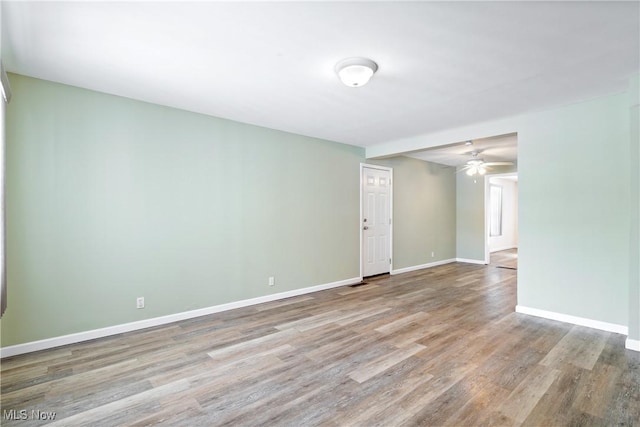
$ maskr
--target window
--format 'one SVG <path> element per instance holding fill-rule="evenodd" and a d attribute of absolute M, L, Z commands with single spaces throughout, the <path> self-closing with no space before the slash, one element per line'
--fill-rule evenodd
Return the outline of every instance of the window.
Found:
<path fill-rule="evenodd" d="M 502 235 L 502 187 L 497 185 L 490 185 L 490 236 L 493 237 Z"/>

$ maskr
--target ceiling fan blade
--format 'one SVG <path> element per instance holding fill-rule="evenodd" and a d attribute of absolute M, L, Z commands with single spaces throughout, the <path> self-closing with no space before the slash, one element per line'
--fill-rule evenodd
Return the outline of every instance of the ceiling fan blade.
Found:
<path fill-rule="evenodd" d="M 459 173 L 466 172 L 469 168 L 470 170 L 470 166 L 466 165 L 462 167 L 461 167 L 456 170 L 456 174 Z"/>

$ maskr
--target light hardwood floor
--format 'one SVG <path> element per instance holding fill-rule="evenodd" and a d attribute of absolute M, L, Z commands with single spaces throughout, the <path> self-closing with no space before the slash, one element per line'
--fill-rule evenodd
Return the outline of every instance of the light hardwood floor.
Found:
<path fill-rule="evenodd" d="M 517 249 L 510 249 L 506 250 L 490 253 L 490 263 L 492 266 L 504 268 L 515 269 L 517 270 L 518 253 Z"/>
<path fill-rule="evenodd" d="M 516 272 L 510 269 L 455 263 L 426 270 L 370 280 L 366 285 L 340 288 L 203 317 L 164 326 L 2 360 L 2 426 L 42 425 L 46 422 L 9 420 L 10 414 L 20 417 L 22 409 L 30 418 L 33 410 L 57 413 L 52 425 L 69 426 L 158 425 L 300 426 L 493 425 L 597 426 L 608 425 L 640 426 L 640 354 L 624 349 L 624 336 L 514 313 Z"/>

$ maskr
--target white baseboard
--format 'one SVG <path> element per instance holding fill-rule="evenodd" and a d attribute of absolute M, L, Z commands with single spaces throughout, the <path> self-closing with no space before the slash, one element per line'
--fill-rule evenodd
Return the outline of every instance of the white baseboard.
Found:
<path fill-rule="evenodd" d="M 362 277 L 356 277 L 339 281 L 258 297 L 199 309 L 138 321 L 56 337 L 0 348 L 0 358 L 8 357 L 90 340 L 118 334 L 152 327 L 211 314 L 292 297 L 338 287 L 345 286 L 361 282 Z"/>
<path fill-rule="evenodd" d="M 627 338 L 625 344 L 626 349 L 627 349 L 640 352 L 640 340 L 634 340 Z"/>
<path fill-rule="evenodd" d="M 628 335 L 628 327 L 623 325 L 616 324 L 585 318 L 554 312 L 518 305 L 517 304 L 515 312 L 520 313 L 563 322 L 583 326 L 610 332 L 626 335 Z"/>
<path fill-rule="evenodd" d="M 455 261 L 458 262 L 466 263 L 477 264 L 486 265 L 485 261 L 483 260 L 479 260 L 460 258 L 456 258 Z"/>
<path fill-rule="evenodd" d="M 404 273 L 419 270 L 455 262 L 456 260 L 452 258 L 452 259 L 443 260 L 425 264 L 408 267 L 393 270 L 389 273 L 392 275 Z"/>

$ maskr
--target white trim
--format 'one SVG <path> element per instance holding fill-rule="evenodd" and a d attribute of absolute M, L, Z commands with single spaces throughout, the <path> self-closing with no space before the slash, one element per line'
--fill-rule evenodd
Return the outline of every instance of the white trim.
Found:
<path fill-rule="evenodd" d="M 452 259 L 448 259 L 419 265 L 393 270 L 391 270 L 390 275 L 400 274 L 413 271 L 429 268 L 437 266 L 451 263 L 456 262 L 456 259 Z"/>
<path fill-rule="evenodd" d="M 478 264 L 485 265 L 488 263 L 484 261 L 486 260 L 478 260 L 462 258 L 456 258 L 455 261 L 458 262 L 474 264 Z"/>
<path fill-rule="evenodd" d="M 640 352 L 640 340 L 635 340 L 628 338 L 627 337 L 625 344 L 625 348 L 631 350 Z"/>
<path fill-rule="evenodd" d="M 360 211 L 358 229 L 360 245 L 359 249 L 360 255 L 359 259 L 360 269 L 360 277 L 363 277 L 364 272 L 363 269 L 363 265 L 364 261 L 362 247 L 363 249 L 363 235 L 362 231 L 363 223 L 363 213 L 362 209 L 363 201 L 363 169 L 366 168 L 376 169 L 388 171 L 390 175 L 389 202 L 390 224 L 389 233 L 389 256 L 391 260 L 389 268 L 390 274 L 393 270 L 393 187 L 394 183 L 393 172 L 393 168 L 377 165 L 364 163 L 360 163 L 360 175 L 359 179 L 360 183 L 359 196 Z"/>
<path fill-rule="evenodd" d="M 0 358 L 8 357 L 90 340 L 132 331 L 143 329 L 230 310 L 292 297 L 362 282 L 362 277 L 355 277 L 349 279 L 268 295 L 184 312 L 138 321 L 92 330 L 56 337 L 11 346 L 0 348 Z"/>
<path fill-rule="evenodd" d="M 628 335 L 628 327 L 623 325 L 616 324 L 585 318 L 554 312 L 534 308 L 518 305 L 517 304 L 515 312 L 530 315 L 577 325 L 584 326 L 605 331 L 626 335 Z"/>

